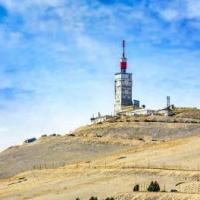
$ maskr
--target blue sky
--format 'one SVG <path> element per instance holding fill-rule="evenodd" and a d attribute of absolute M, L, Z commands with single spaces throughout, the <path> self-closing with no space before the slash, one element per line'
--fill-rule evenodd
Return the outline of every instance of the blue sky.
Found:
<path fill-rule="evenodd" d="M 101 112 L 109 114 L 113 112 L 113 84 L 114 78 L 113 74 L 119 70 L 119 59 L 121 55 L 121 40 L 125 39 L 127 43 L 128 71 L 133 73 L 134 84 L 133 93 L 133 98 L 138 99 L 149 108 L 155 108 L 164 107 L 166 103 L 166 96 L 170 95 L 173 103 L 178 106 L 192 106 L 199 107 L 200 91 L 200 65 L 199 61 L 200 53 L 200 1 L 196 0 L 110 0 L 16 0 L 0 0 L 0 108 L 0 149 L 22 142 L 26 138 L 57 132 L 64 133 L 88 122 L 93 113 Z"/>

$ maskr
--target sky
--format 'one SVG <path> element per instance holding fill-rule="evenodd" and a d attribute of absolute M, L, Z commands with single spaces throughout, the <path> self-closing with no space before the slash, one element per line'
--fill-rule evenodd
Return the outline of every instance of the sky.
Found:
<path fill-rule="evenodd" d="M 127 44 L 126 53 L 128 60 L 128 72 L 133 72 L 133 99 L 138 99 L 149 108 L 163 108 L 166 104 L 166 95 L 171 96 L 171 102 L 177 106 L 199 107 L 200 91 L 200 65 L 199 61 L 200 55 L 200 0 L 81 0 L 0 0 L 0 138 L 0 149 L 21 143 L 26 139 L 32 137 L 38 137 L 44 134 L 60 133 L 65 134 L 81 125 L 88 124 L 91 116 L 98 113 L 107 114 L 113 113 L 114 91 L 114 73 L 119 72 L 119 60 L 121 56 L 121 42 L 124 38 Z"/>

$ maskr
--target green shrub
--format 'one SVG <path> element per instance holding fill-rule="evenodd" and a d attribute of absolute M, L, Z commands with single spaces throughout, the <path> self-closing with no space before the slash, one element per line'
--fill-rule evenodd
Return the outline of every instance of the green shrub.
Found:
<path fill-rule="evenodd" d="M 147 190 L 150 192 L 156 192 L 160 191 L 160 187 L 157 181 L 154 182 L 152 181 L 149 186 Z"/>
<path fill-rule="evenodd" d="M 136 184 L 133 189 L 133 191 L 139 191 L 139 186 L 140 185 Z"/>
<path fill-rule="evenodd" d="M 93 197 L 93 196 L 88 200 L 98 200 L 98 198 L 97 197 Z"/>

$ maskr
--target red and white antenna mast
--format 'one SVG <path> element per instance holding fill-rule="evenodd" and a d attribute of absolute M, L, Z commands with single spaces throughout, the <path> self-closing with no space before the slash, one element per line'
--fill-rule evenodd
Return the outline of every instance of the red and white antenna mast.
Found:
<path fill-rule="evenodd" d="M 122 57 L 120 61 L 121 74 L 122 73 L 126 73 L 127 65 L 127 60 L 125 56 L 125 40 L 122 41 L 122 46 L 123 50 Z"/>

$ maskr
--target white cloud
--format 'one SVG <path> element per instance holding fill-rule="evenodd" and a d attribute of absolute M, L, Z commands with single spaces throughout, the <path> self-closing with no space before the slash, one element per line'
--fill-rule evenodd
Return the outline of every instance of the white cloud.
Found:
<path fill-rule="evenodd" d="M 186 0 L 187 6 L 187 17 L 190 18 L 194 19 L 195 18 L 200 19 L 200 1 L 198 0 Z"/>
<path fill-rule="evenodd" d="M 179 15 L 180 15 L 178 11 L 174 9 L 166 9 L 161 12 L 162 17 L 169 21 L 171 21 L 179 19 Z"/>
<path fill-rule="evenodd" d="M 58 6 L 63 5 L 64 1 L 62 0 L 41 0 L 43 1 L 37 0 L 0 0 L 0 3 L 6 7 L 9 11 L 14 12 L 28 12 L 29 10 L 30 9 L 34 7 L 42 8 L 42 9 L 49 6 Z"/>
<path fill-rule="evenodd" d="M 200 11 L 200 1 L 196 0 L 175 0 L 173 1 L 169 1 L 164 4 L 160 4 L 155 1 L 154 2 L 151 7 L 153 11 L 154 10 L 155 10 L 159 13 L 162 18 L 170 22 L 186 19 L 194 19 L 199 20 L 200 14 L 199 9 Z"/>

